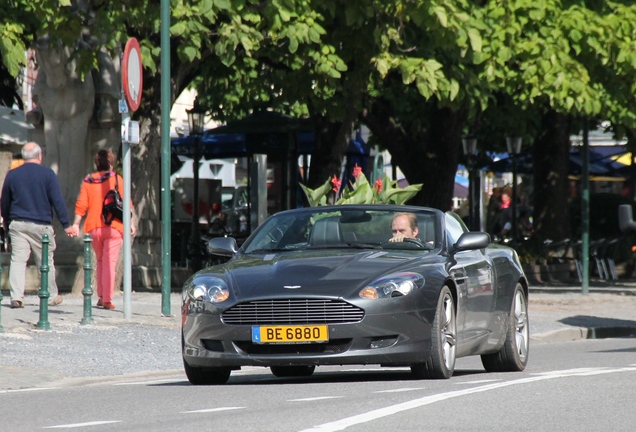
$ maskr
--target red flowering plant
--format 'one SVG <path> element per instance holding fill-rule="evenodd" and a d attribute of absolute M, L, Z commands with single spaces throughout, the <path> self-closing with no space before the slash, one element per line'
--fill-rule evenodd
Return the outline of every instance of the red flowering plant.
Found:
<path fill-rule="evenodd" d="M 383 189 L 383 184 L 382 180 L 379 179 L 375 181 L 374 186 L 376 193 L 381 193 Z"/>
<path fill-rule="evenodd" d="M 385 177 L 383 180 L 376 180 L 372 187 L 361 169 L 357 164 L 354 167 L 352 175 L 354 179 L 342 192 L 340 196 L 338 194 L 341 188 L 341 180 L 334 176 L 321 186 L 315 189 L 311 189 L 301 184 L 311 207 L 328 205 L 328 196 L 332 191 L 336 193 L 335 200 L 335 205 L 346 204 L 396 204 L 401 205 L 420 191 L 422 186 L 421 184 L 411 185 L 401 188 L 397 186 L 397 181 L 392 181 Z"/>
<path fill-rule="evenodd" d="M 339 193 L 341 187 L 342 181 L 336 177 L 335 174 L 331 180 L 331 183 L 333 186 L 332 190 L 337 194 Z"/>

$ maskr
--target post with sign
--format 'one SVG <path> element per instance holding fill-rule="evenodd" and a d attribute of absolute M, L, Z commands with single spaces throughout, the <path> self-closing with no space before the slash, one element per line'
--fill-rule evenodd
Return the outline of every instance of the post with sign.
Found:
<path fill-rule="evenodd" d="M 142 63 L 141 50 L 138 42 L 135 38 L 131 38 L 127 41 L 124 51 L 122 63 L 122 77 L 123 97 L 119 104 L 122 115 L 122 141 L 124 190 L 123 211 L 124 237 L 123 235 L 124 265 L 123 285 L 124 289 L 124 319 L 131 320 L 131 286 L 132 276 L 131 272 L 132 266 L 131 261 L 131 210 L 130 206 L 131 188 L 131 165 L 130 144 L 139 144 L 139 123 L 130 120 L 130 111 L 135 112 L 140 107 L 143 85 Z"/>

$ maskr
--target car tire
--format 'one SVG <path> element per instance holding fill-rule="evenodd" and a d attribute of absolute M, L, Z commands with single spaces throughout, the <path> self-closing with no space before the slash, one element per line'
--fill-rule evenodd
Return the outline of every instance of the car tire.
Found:
<path fill-rule="evenodd" d="M 273 375 L 277 377 L 307 377 L 312 375 L 315 369 L 315 366 L 271 366 L 270 369 Z"/>
<path fill-rule="evenodd" d="M 524 370 L 528 360 L 529 348 L 529 334 L 528 305 L 526 292 L 520 284 L 517 284 L 513 297 L 509 318 L 506 339 L 502 348 L 498 352 L 481 356 L 482 363 L 487 372 L 518 372 Z"/>
<path fill-rule="evenodd" d="M 441 290 L 438 301 L 432 329 L 431 342 L 432 347 L 430 357 L 426 362 L 411 365 L 411 371 L 413 376 L 417 379 L 448 379 L 453 375 L 455 366 L 456 354 L 457 332 L 455 302 L 450 290 L 446 285 Z"/>
<path fill-rule="evenodd" d="M 225 384 L 229 379 L 231 372 L 231 368 L 217 367 L 191 367 L 184 358 L 183 362 L 186 375 L 190 383 L 194 385 L 216 385 Z"/>

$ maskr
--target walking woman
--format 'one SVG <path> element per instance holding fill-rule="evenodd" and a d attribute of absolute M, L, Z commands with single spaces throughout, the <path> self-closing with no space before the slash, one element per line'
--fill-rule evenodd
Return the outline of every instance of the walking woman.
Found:
<path fill-rule="evenodd" d="M 102 215 L 103 202 L 108 191 L 116 188 L 123 198 L 123 178 L 113 171 L 115 160 L 113 152 L 109 150 L 99 150 L 95 157 L 96 172 L 90 174 L 83 180 L 75 208 L 74 227 L 79 236 L 79 224 L 85 215 L 84 231 L 90 234 L 92 238 L 92 244 L 96 257 L 96 272 L 98 301 L 96 305 L 108 309 L 115 309 L 112 300 L 116 275 L 116 263 L 123 240 L 123 221 L 114 218 L 108 225 Z M 135 225 L 131 217 L 131 234 L 135 236 Z"/>

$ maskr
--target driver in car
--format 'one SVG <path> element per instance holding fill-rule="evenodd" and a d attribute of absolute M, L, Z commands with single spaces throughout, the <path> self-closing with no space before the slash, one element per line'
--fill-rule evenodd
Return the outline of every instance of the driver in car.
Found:
<path fill-rule="evenodd" d="M 403 242 L 407 238 L 417 239 L 418 231 L 418 223 L 416 215 L 411 213 L 398 213 L 392 218 L 391 228 L 393 237 L 388 241 L 393 242 Z"/>

